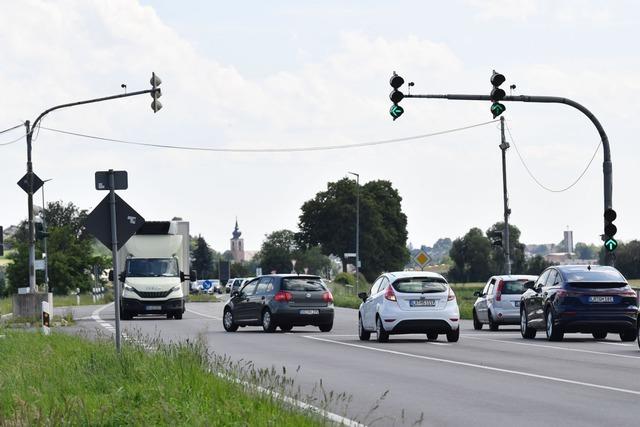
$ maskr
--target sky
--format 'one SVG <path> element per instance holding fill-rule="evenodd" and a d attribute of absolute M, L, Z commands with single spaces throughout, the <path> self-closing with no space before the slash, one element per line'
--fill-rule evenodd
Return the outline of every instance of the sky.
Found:
<path fill-rule="evenodd" d="M 637 195 L 639 146 L 640 62 L 637 47 L 640 6 L 637 2 L 498 0 L 420 1 L 245 1 L 241 2 L 124 0 L 2 1 L 0 32 L 0 131 L 32 120 L 51 106 L 109 95 L 147 89 L 152 71 L 162 78 L 162 109 L 154 115 L 147 95 L 58 110 L 46 116 L 32 146 L 34 171 L 44 180 L 46 201 L 61 200 L 91 211 L 107 193 L 94 190 L 94 172 L 111 169 L 128 171 L 129 187 L 118 194 L 147 220 L 164 220 L 177 216 L 189 221 L 192 235 L 202 235 L 218 252 L 228 249 L 236 217 L 248 250 L 258 250 L 266 234 L 279 229 L 297 229 L 301 205 L 332 182 L 359 172 L 361 183 L 379 179 L 390 180 L 400 193 L 408 224 L 409 244 L 430 246 L 440 237 L 461 237 L 473 226 L 485 230 L 503 217 L 500 131 L 497 122 L 428 138 L 356 148 L 323 151 L 248 153 L 193 151 L 120 144 L 57 133 L 47 128 L 129 141 L 187 147 L 238 149 L 337 146 L 423 135 L 492 121 L 489 102 L 403 99 L 404 115 L 394 122 L 389 115 L 389 78 L 394 71 L 413 83 L 412 94 L 489 94 L 492 69 L 506 75 L 505 90 L 515 83 L 514 95 L 550 95 L 570 98 L 589 108 L 599 118 L 610 140 L 613 165 L 613 202 L 620 241 L 640 238 L 640 201 Z M 518 226 L 524 243 L 558 243 L 567 229 L 574 230 L 574 242 L 598 243 L 603 225 L 603 155 L 597 130 L 585 116 L 569 106 L 509 102 L 504 116 L 508 127 L 507 173 L 512 224 Z M 26 144 L 22 136 L 24 127 L 0 135 L 0 226 L 16 224 L 27 216 L 27 195 L 15 184 L 26 172 Z M 545 190 L 533 180 L 523 163 L 541 184 L 557 191 L 571 185 L 596 155 L 582 179 L 563 193 Z M 33 198 L 41 205 L 40 191 Z"/>

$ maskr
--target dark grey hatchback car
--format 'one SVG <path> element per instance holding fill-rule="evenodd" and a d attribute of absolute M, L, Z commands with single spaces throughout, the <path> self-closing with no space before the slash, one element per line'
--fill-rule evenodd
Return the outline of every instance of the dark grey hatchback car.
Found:
<path fill-rule="evenodd" d="M 262 326 L 265 332 L 274 332 L 277 327 L 285 331 L 289 331 L 295 326 L 305 326 L 310 325 L 317 326 L 323 332 L 328 332 L 332 329 L 334 316 L 333 297 L 319 276 L 287 274 L 261 276 L 247 283 L 237 292 L 233 292 L 224 308 L 223 325 L 227 332 L 234 332 L 240 327 L 252 325 Z"/>

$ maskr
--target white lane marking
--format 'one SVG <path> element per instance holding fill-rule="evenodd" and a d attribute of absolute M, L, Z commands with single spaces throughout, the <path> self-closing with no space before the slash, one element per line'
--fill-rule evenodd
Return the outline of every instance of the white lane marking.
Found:
<path fill-rule="evenodd" d="M 428 344 L 430 344 L 444 346 L 448 346 L 451 344 L 446 343 L 442 343 L 438 342 L 428 341 Z"/>
<path fill-rule="evenodd" d="M 538 347 L 548 349 L 567 351 L 582 353 L 602 355 L 625 358 L 640 360 L 640 356 L 634 356 L 612 353 L 589 350 L 568 348 L 550 345 L 535 344 L 533 343 L 519 342 L 502 340 L 486 338 L 472 337 L 466 337 L 470 339 L 481 340 L 504 343 L 516 345 Z"/>
<path fill-rule="evenodd" d="M 628 347 L 635 347 L 635 344 L 614 343 L 612 342 L 594 341 L 597 343 L 609 345 L 621 346 Z"/>
<path fill-rule="evenodd" d="M 223 373 L 218 372 L 214 372 L 214 374 L 223 379 L 237 383 L 252 389 L 272 396 L 290 405 L 295 406 L 303 410 L 308 410 L 336 423 L 351 427 L 365 427 L 365 425 L 351 419 L 341 416 L 337 414 L 304 402 L 290 397 L 269 389 L 235 378 Z"/>
<path fill-rule="evenodd" d="M 194 311 L 190 309 L 186 309 L 186 311 L 192 313 L 206 318 L 210 318 L 216 320 L 222 320 L 222 319 L 218 317 L 205 314 Z"/>
<path fill-rule="evenodd" d="M 562 378 L 542 375 L 521 371 L 512 370 L 477 364 L 414 354 L 356 344 L 348 343 L 311 336 L 304 336 L 304 338 L 363 349 L 413 358 L 438 362 L 490 371 L 503 373 L 563 383 L 610 391 L 614 391 L 622 393 L 640 396 L 640 391 L 633 390 L 584 382 Z"/>

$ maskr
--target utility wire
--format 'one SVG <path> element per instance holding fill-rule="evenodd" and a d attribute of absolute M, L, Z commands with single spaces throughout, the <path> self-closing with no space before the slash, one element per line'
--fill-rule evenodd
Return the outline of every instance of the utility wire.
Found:
<path fill-rule="evenodd" d="M 2 143 L 0 143 L 0 146 L 7 146 L 15 143 L 21 140 L 26 136 L 24 135 L 22 135 L 16 139 L 13 140 L 8 142 Z"/>
<path fill-rule="evenodd" d="M 49 128 L 42 126 L 42 129 L 63 134 L 109 142 L 150 147 L 197 151 L 244 153 L 304 152 L 309 151 L 323 151 L 356 148 L 371 146 L 404 142 L 457 132 L 477 127 L 484 126 L 495 122 L 498 120 L 492 120 L 486 122 L 425 134 L 400 138 L 340 145 L 317 146 L 309 147 L 275 148 L 219 148 L 169 145 L 138 142 L 96 136 L 57 129 Z"/>
<path fill-rule="evenodd" d="M 20 127 L 25 126 L 22 124 L 20 124 L 13 127 L 0 131 L 0 135 L 1 134 L 11 131 Z"/>
<path fill-rule="evenodd" d="M 566 191 L 570 189 L 578 183 L 584 176 L 591 165 L 597 154 L 602 143 L 602 140 L 597 145 L 593 155 L 582 172 L 571 184 L 564 188 L 560 189 L 556 189 L 550 188 L 541 183 L 533 174 L 527 165 L 520 152 L 511 133 L 508 125 L 506 121 L 505 122 L 506 128 L 509 134 L 509 136 L 516 150 L 516 152 L 522 164 L 531 178 L 535 181 L 536 184 L 545 190 L 551 192 L 558 193 Z"/>

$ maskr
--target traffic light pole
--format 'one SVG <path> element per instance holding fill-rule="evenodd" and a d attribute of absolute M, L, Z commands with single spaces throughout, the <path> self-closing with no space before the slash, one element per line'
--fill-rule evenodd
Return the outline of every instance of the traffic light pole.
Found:
<path fill-rule="evenodd" d="M 502 167 L 503 189 L 504 219 L 503 245 L 505 256 L 505 274 L 511 275 L 510 244 L 510 235 L 509 220 L 510 210 L 508 206 L 507 178 L 506 171 L 506 150 L 510 147 L 506 140 L 504 128 L 504 117 L 500 117 L 501 125 L 501 142 L 500 147 L 502 154 Z"/>
<path fill-rule="evenodd" d="M 28 215 L 29 237 L 29 261 L 28 265 L 29 275 L 29 283 L 30 293 L 36 293 L 35 256 L 35 234 L 33 204 L 33 181 L 32 150 L 32 144 L 33 132 L 37 127 L 41 120 L 49 113 L 56 110 L 69 107 L 99 102 L 151 93 L 160 92 L 160 88 L 154 87 L 151 89 L 115 95 L 59 105 L 48 109 L 43 112 L 37 117 L 32 126 L 28 120 L 25 123 L 26 131 L 27 153 L 28 197 Z"/>
<path fill-rule="evenodd" d="M 566 104 L 580 111 L 589 118 L 596 128 L 602 141 L 604 158 L 603 162 L 604 210 L 612 209 L 612 166 L 609 141 L 607 136 L 602 126 L 594 114 L 580 104 L 570 99 L 562 97 L 546 96 L 535 96 L 521 95 L 519 96 L 506 96 L 501 100 L 506 101 L 524 102 L 541 103 L 553 103 Z M 491 101 L 490 95 L 445 94 L 406 94 L 403 98 L 424 98 L 437 99 L 460 100 Z M 615 257 L 612 252 L 607 252 L 605 260 L 606 265 L 614 266 Z"/>

